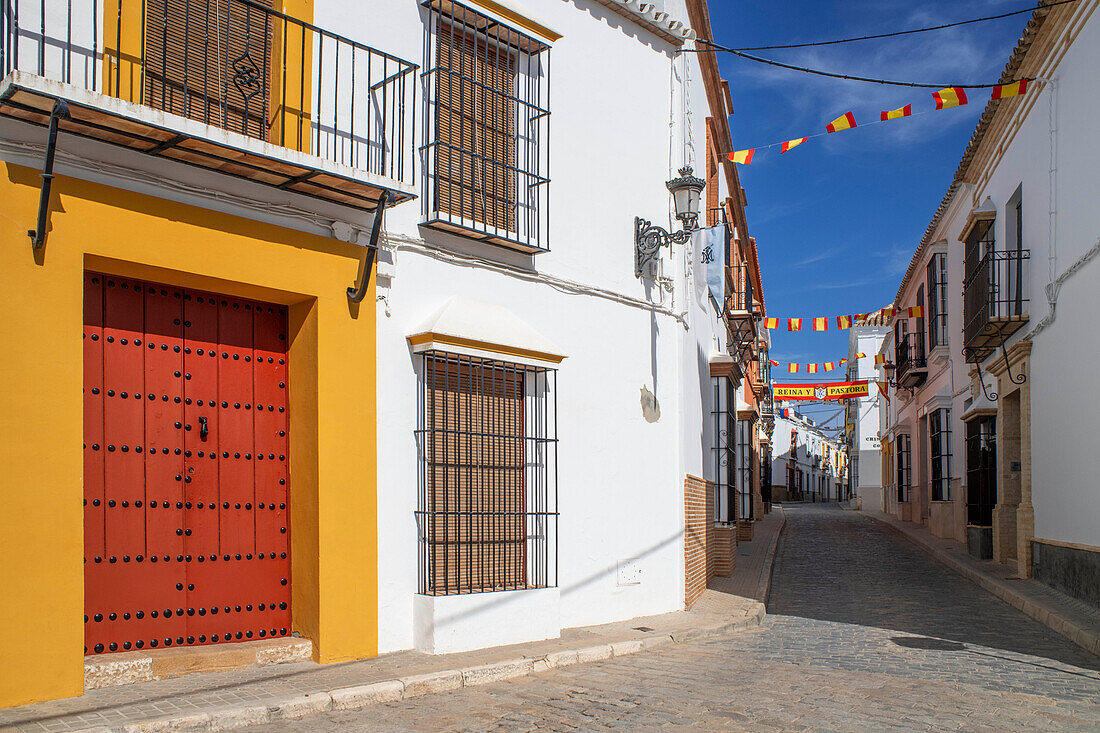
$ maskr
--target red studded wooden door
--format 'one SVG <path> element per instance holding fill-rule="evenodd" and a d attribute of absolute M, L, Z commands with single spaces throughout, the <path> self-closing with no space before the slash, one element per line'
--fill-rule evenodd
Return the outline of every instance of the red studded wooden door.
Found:
<path fill-rule="evenodd" d="M 287 447 L 287 319 L 283 306 L 86 272 L 84 324 L 85 654 L 287 636 L 291 627 Z"/>

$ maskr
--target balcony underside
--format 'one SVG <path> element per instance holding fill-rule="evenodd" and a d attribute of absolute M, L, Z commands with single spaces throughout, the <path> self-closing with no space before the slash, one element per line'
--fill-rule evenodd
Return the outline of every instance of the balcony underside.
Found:
<path fill-rule="evenodd" d="M 921 385 L 927 379 L 928 370 L 926 365 L 922 363 L 923 364 L 911 366 L 898 376 L 898 382 L 899 386 L 905 388 L 914 388 Z"/>
<path fill-rule="evenodd" d="M 107 142 L 150 155 L 162 157 L 307 196 L 368 211 L 374 210 L 383 191 L 391 191 L 396 204 L 415 197 L 414 188 L 410 185 L 183 117 L 16 70 L 0 83 L 0 114 L 46 127 L 56 100 L 63 99 L 68 105 L 72 120 L 60 120 L 60 132 Z"/>
<path fill-rule="evenodd" d="M 984 327 L 968 338 L 964 347 L 964 354 L 968 363 L 980 362 L 1000 347 L 1006 339 L 1024 326 L 1030 318 L 1026 312 L 1020 315 L 993 317 L 989 318 Z"/>

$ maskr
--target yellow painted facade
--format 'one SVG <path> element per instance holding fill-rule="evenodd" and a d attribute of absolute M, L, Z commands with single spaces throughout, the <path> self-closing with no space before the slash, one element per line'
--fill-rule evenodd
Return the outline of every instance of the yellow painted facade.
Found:
<path fill-rule="evenodd" d="M 313 641 L 316 660 L 326 662 L 373 656 L 377 653 L 376 332 L 373 283 L 362 308 L 349 304 L 344 290 L 358 278 L 362 248 L 342 242 L 64 176 L 54 179 L 46 247 L 33 254 L 27 232 L 36 219 L 41 171 L 0 162 L 0 428 L 0 683 L 0 707 L 81 694 L 83 688 L 82 351 L 83 274 L 86 269 L 286 304 L 290 314 L 290 462 L 293 628 Z"/>

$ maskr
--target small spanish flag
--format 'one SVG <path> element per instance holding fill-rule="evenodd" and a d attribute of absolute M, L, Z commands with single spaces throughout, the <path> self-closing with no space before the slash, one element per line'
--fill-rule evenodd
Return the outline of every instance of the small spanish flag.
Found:
<path fill-rule="evenodd" d="M 840 360 L 840 364 L 842 365 L 848 362 L 848 359 L 846 358 Z"/>
<path fill-rule="evenodd" d="M 799 363 L 788 363 L 788 373 L 797 373 L 799 369 Z"/>
<path fill-rule="evenodd" d="M 882 111 L 880 115 L 880 121 L 885 121 L 907 117 L 912 115 L 912 105 L 910 104 L 901 108 L 887 111 Z"/>
<path fill-rule="evenodd" d="M 807 364 L 807 373 L 817 373 L 819 370 L 819 364 L 815 363 L 810 363 L 812 364 Z"/>
<path fill-rule="evenodd" d="M 826 362 L 824 365 L 824 371 L 828 372 L 833 370 L 836 368 L 836 364 L 833 362 Z"/>
<path fill-rule="evenodd" d="M 854 320 L 859 321 L 865 321 L 872 314 L 866 313 L 859 313 L 852 316 Z"/>
<path fill-rule="evenodd" d="M 876 366 L 881 365 L 886 363 L 886 354 L 876 354 L 874 362 Z"/>
<path fill-rule="evenodd" d="M 842 116 L 837 118 L 826 126 L 827 133 L 832 133 L 858 127 L 852 112 L 848 112 Z"/>
<path fill-rule="evenodd" d="M 780 366 L 780 363 L 776 361 L 772 360 L 769 360 L 769 362 L 772 366 L 776 366 L 776 367 Z"/>
<path fill-rule="evenodd" d="M 747 165 L 751 163 L 756 149 L 748 149 L 746 150 L 735 151 L 729 154 L 728 158 L 735 163 Z"/>
<path fill-rule="evenodd" d="M 788 326 L 788 331 L 801 331 L 802 325 L 802 318 L 787 318 Z"/>
<path fill-rule="evenodd" d="M 813 320 L 813 331 L 827 331 L 828 325 L 828 317 L 815 317 Z"/>
<path fill-rule="evenodd" d="M 936 109 L 941 110 L 947 108 L 965 105 L 968 103 L 967 97 L 965 91 L 962 87 L 947 87 L 932 94 L 936 103 Z"/>
<path fill-rule="evenodd" d="M 791 149 L 801 144 L 806 141 L 809 137 L 804 137 L 800 138 L 794 139 L 782 143 L 781 148 L 781 154 L 788 152 Z"/>
<path fill-rule="evenodd" d="M 891 318 L 895 316 L 897 312 L 897 308 L 893 307 L 887 307 L 880 310 L 885 318 Z"/>
<path fill-rule="evenodd" d="M 837 328 L 840 330 L 849 329 L 851 326 L 852 316 L 837 316 Z"/>
<path fill-rule="evenodd" d="M 778 318 L 764 318 L 764 325 L 766 329 L 778 329 Z"/>
<path fill-rule="evenodd" d="M 1029 79 L 1023 79 L 1007 84 L 1001 85 L 994 88 L 990 98 L 995 100 L 1008 98 L 1023 95 L 1026 91 Z"/>
<path fill-rule="evenodd" d="M 857 352 L 854 356 L 855 359 L 863 358 L 867 355 L 866 354 L 862 352 Z"/>
<path fill-rule="evenodd" d="M 923 306 L 913 306 L 908 308 L 908 318 L 919 318 L 923 317 Z"/>

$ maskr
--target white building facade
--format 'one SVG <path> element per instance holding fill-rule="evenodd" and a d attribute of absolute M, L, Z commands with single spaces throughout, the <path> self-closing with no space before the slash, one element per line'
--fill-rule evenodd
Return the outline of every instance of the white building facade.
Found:
<path fill-rule="evenodd" d="M 883 428 L 883 474 L 894 479 L 895 490 L 887 495 L 887 508 L 903 519 L 927 524 L 935 534 L 968 543 L 973 554 L 1013 566 L 1021 577 L 1034 577 L 1088 602 L 1100 604 L 1100 498 L 1091 487 L 1098 467 L 1084 429 L 1068 415 L 1089 415 L 1089 366 L 1097 356 L 1090 320 L 1099 304 L 1094 258 L 1100 250 L 1100 212 L 1094 204 L 1100 155 L 1093 137 L 1098 112 L 1094 76 L 1100 61 L 1100 28 L 1096 1 L 1036 10 L 1007 66 L 1001 82 L 1029 79 L 1024 95 L 988 103 L 952 184 L 917 251 L 897 295 L 899 309 L 923 304 L 923 318 L 898 319 L 883 349 L 894 365 L 896 389 Z"/>
<path fill-rule="evenodd" d="M 882 379 L 882 371 L 875 366 L 875 358 L 889 329 L 882 325 L 881 314 L 869 319 L 856 322 L 849 331 L 849 347 L 846 381 L 868 380 L 868 392 L 866 396 L 849 399 L 845 406 L 846 443 L 848 460 L 848 489 L 845 498 L 851 499 L 857 508 L 873 511 L 884 511 L 885 507 L 880 461 L 881 447 L 879 435 L 879 403 L 885 399 L 877 385 Z M 865 355 L 856 359 L 858 353 Z"/>

